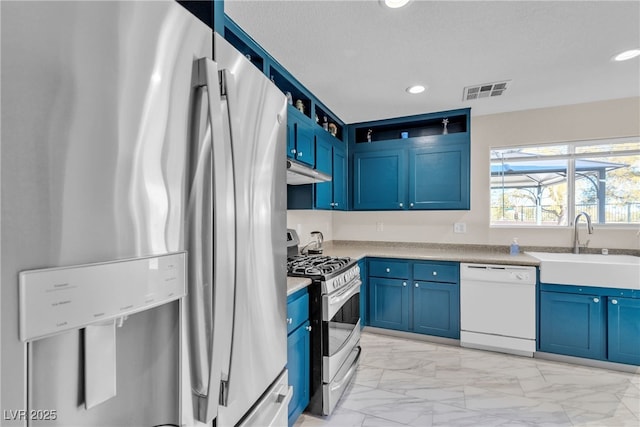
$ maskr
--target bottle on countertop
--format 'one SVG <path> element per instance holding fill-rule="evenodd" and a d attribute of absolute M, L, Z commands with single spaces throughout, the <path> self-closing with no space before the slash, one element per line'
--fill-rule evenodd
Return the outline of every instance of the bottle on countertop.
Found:
<path fill-rule="evenodd" d="M 518 239 L 516 238 L 514 238 L 510 246 L 510 255 L 518 255 L 520 251 L 520 247 L 518 243 Z"/>

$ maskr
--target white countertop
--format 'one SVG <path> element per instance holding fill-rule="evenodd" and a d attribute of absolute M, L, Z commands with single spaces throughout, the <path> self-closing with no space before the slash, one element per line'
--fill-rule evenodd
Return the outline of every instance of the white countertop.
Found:
<path fill-rule="evenodd" d="M 311 279 L 307 278 L 297 277 L 291 277 L 287 276 L 287 296 L 291 295 L 299 290 L 304 288 L 311 284 Z"/>
<path fill-rule="evenodd" d="M 523 253 L 513 256 L 509 254 L 509 248 L 474 245 L 435 245 L 397 242 L 365 242 L 343 241 L 331 241 L 325 243 L 323 255 L 349 257 L 359 260 L 365 257 L 398 258 L 403 259 L 452 261 L 474 263 L 520 265 L 537 266 L 541 263 L 538 259 Z M 287 296 L 309 285 L 312 281 L 308 278 L 292 277 L 287 277 Z"/>
<path fill-rule="evenodd" d="M 435 245 L 408 243 L 386 242 L 365 242 L 343 241 L 332 241 L 325 244 L 323 254 L 331 256 L 345 256 L 357 259 L 367 257 L 400 258 L 404 259 L 454 261 L 472 263 L 500 264 L 537 266 L 541 263 L 537 258 L 521 253 L 517 255 L 509 255 L 509 247 L 495 247 L 475 245 Z"/>

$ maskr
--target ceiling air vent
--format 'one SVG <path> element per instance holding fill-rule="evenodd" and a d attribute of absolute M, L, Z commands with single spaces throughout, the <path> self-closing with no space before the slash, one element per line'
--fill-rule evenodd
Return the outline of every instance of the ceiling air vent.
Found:
<path fill-rule="evenodd" d="M 474 99 L 485 98 L 493 97 L 502 95 L 506 90 L 511 81 L 509 80 L 505 81 L 497 82 L 465 87 L 463 93 L 463 101 L 474 100 Z"/>

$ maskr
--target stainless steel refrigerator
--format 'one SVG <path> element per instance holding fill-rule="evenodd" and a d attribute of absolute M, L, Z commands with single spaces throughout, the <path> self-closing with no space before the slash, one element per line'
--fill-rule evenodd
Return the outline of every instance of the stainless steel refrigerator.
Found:
<path fill-rule="evenodd" d="M 170 1 L 85 1 L 0 2 L 1 107 L 0 159 L 0 425 L 38 426 L 285 425 L 289 392 L 286 375 L 285 176 L 286 100 L 268 79 L 212 32 L 178 3 Z"/>

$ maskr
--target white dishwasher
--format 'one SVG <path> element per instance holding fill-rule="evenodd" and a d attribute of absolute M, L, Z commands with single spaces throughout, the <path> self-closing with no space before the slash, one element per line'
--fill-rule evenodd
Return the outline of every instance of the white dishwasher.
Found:
<path fill-rule="evenodd" d="M 461 346 L 475 348 L 492 350 L 532 357 L 536 347 L 536 271 L 535 267 L 503 265 L 473 264 L 461 263 L 460 268 L 460 295 L 461 329 L 460 340 Z"/>

